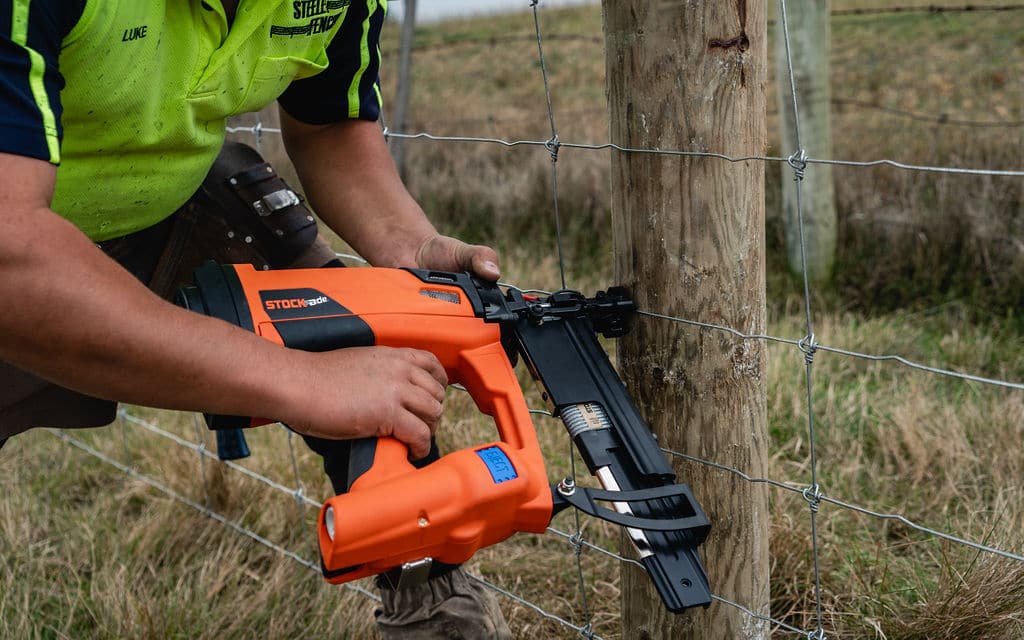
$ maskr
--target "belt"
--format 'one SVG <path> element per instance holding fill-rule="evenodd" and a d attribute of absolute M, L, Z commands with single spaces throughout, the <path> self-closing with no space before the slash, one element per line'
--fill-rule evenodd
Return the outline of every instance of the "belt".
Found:
<path fill-rule="evenodd" d="M 170 235 L 176 215 L 172 215 L 160 222 L 154 225 L 127 235 L 95 243 L 105 254 L 119 263 L 141 281 L 148 284 L 151 278 Z"/>
<path fill-rule="evenodd" d="M 400 567 L 396 567 L 375 577 L 375 581 L 378 588 L 396 590 L 414 587 L 425 583 L 430 579 L 436 578 L 447 574 L 461 565 L 438 562 L 431 562 L 429 558 L 420 561 L 408 563 Z"/>

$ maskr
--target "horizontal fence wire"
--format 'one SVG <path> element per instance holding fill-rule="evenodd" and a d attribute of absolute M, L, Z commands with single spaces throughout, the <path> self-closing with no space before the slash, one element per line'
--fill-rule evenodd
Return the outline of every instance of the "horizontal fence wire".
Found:
<path fill-rule="evenodd" d="M 809 338 L 795 339 L 762 334 L 748 334 L 727 326 L 697 321 L 643 310 L 639 310 L 637 314 L 659 319 L 723 332 L 744 340 L 757 340 L 775 342 L 796 347 L 807 356 L 813 357 L 814 351 L 822 351 L 875 362 L 894 362 L 916 370 L 957 379 L 1024 391 L 1024 382 L 1016 382 L 959 372 L 943 368 L 921 364 L 905 357 L 893 354 L 879 355 L 864 353 L 819 343 L 813 335 Z"/>
<path fill-rule="evenodd" d="M 992 5 L 969 5 L 949 6 L 928 5 L 924 6 L 899 6 L 833 10 L 830 15 L 835 18 L 857 16 L 881 16 L 889 14 L 939 14 L 962 13 L 1010 12 L 1024 10 L 1024 4 Z M 509 35 L 463 34 L 456 37 L 448 37 L 432 42 L 416 42 L 410 48 L 414 51 L 431 51 L 467 45 L 484 45 L 494 47 L 505 44 L 534 42 L 535 37 L 534 33 L 525 33 Z M 566 33 L 551 33 L 544 36 L 545 41 L 579 41 L 600 44 L 604 43 L 603 37 L 584 34 Z M 398 55 L 397 47 L 382 48 L 382 56 Z M 768 20 L 767 24 L 771 26 L 776 24 L 776 20 Z"/>
<path fill-rule="evenodd" d="M 789 157 L 757 155 L 733 156 L 721 153 L 662 149 L 651 149 L 627 147 L 612 143 L 578 143 L 559 141 L 559 146 L 564 149 L 575 149 L 596 151 L 611 150 L 631 154 L 645 154 L 717 159 L 733 163 L 755 161 L 785 163 L 789 164 L 795 158 Z M 854 167 L 888 166 L 900 169 L 921 172 L 948 174 L 1000 176 L 1007 177 L 1024 177 L 1024 170 L 1001 170 L 934 166 L 910 164 L 890 159 L 881 159 L 865 161 L 857 161 L 804 157 L 802 161 L 809 164 L 836 165 Z M 443 142 L 488 143 L 508 147 L 529 146 L 549 148 L 551 140 L 504 140 L 499 138 L 464 136 L 443 136 L 423 132 L 407 134 L 386 131 L 386 136 L 408 140 L 427 140 Z"/>
<path fill-rule="evenodd" d="M 311 499 L 298 489 L 293 489 L 281 484 L 266 476 L 258 473 L 230 460 L 222 460 L 202 444 L 196 444 L 191 442 L 157 426 L 151 422 L 133 415 L 122 407 L 118 412 L 118 417 L 123 420 L 161 437 L 169 440 L 183 448 L 191 450 L 206 458 L 222 463 L 227 467 L 249 478 L 262 483 L 275 490 L 291 495 L 297 502 L 320 509 L 321 503 Z"/>
<path fill-rule="evenodd" d="M 171 498 L 228 527 L 234 531 L 319 574 L 321 570 L 319 564 L 281 546 L 254 532 L 250 529 L 207 507 L 178 493 L 161 482 L 134 469 L 110 457 L 64 431 L 57 429 L 47 429 L 49 433 L 129 476 L 157 490 Z M 231 461 L 222 461 L 204 446 L 193 443 L 147 420 L 134 415 L 122 407 L 118 412 L 118 417 L 127 423 L 172 442 L 178 446 L 218 462 L 250 479 L 260 483 L 273 490 L 292 497 L 296 497 L 296 491 L 270 478 Z M 585 626 L 576 625 L 528 600 L 479 576 L 469 575 L 474 581 L 564 627 L 585 635 L 588 631 Z M 550 525 L 546 531 L 574 545 L 589 549 L 615 560 L 643 569 L 643 563 L 582 539 L 578 534 L 571 534 Z M 805 636 L 809 633 L 772 617 L 759 614 L 726 598 L 712 594 L 712 598 L 724 605 L 736 608 L 758 619 L 769 623 L 784 631 Z M 376 601 L 380 600 L 379 596 L 359 586 L 346 583 L 342 586 Z M 532 408 L 531 413 L 553 417 L 549 411 Z M 319 508 L 321 504 L 303 496 L 303 503 Z M 663 450 L 667 453 L 689 459 L 693 458 L 670 450 Z M 800 489 L 781 483 L 777 483 L 788 490 L 800 492 Z M 697 460 L 725 470 L 723 465 Z M 601 638 L 592 632 L 587 637 Z"/>
<path fill-rule="evenodd" d="M 1024 562 L 1024 555 L 975 542 L 919 524 L 900 514 L 881 512 L 828 496 L 821 492 L 813 493 L 814 486 L 802 486 L 792 483 L 765 478 L 753 477 L 738 469 L 666 448 L 662 448 L 663 452 L 673 457 L 730 473 L 747 482 L 758 484 L 764 484 L 801 495 L 807 501 L 813 503 L 825 502 L 842 508 L 879 519 L 896 521 L 920 532 L 980 551 L 993 554 L 1014 561 Z"/>
<path fill-rule="evenodd" d="M 949 126 L 979 128 L 1013 128 L 1024 127 L 1024 120 L 977 120 L 954 118 L 945 113 L 932 114 L 902 110 L 861 100 L 845 98 L 832 98 L 830 102 L 834 106 L 864 110 L 874 110 L 895 117 L 924 122 L 939 126 Z"/>
<path fill-rule="evenodd" d="M 179 493 L 160 481 L 116 460 L 60 429 L 46 429 L 50 434 L 134 479 L 147 485 L 186 506 L 281 555 L 319 574 L 322 570 L 319 564 L 283 547 L 222 514 Z M 219 462 L 229 468 L 280 493 L 296 497 L 298 492 L 270 478 L 230 461 L 223 461 L 203 446 L 188 441 L 122 408 L 118 412 L 119 418 L 150 433 L 169 440 L 178 446 Z M 545 618 L 583 635 L 601 640 L 601 636 L 588 631 L 587 627 L 577 625 L 510 591 L 484 578 L 467 572 L 471 579 L 492 591 L 526 607 Z M 358 585 L 344 582 L 341 586 L 379 602 L 380 596 Z M 586 546 L 623 561 L 627 559 L 590 543 L 582 543 Z M 303 496 L 301 501 L 319 509 L 321 504 Z M 552 533 L 565 537 L 572 537 L 553 528 Z"/>
<path fill-rule="evenodd" d="M 574 149 L 595 151 L 610 150 L 631 154 L 645 154 L 716 159 L 734 163 L 754 161 L 789 163 L 794 161 L 793 157 L 758 155 L 733 156 L 721 153 L 663 149 L 654 149 L 627 147 L 612 143 L 576 143 L 558 140 L 558 146 L 563 149 Z M 806 156 L 801 159 L 806 164 L 836 165 L 854 167 L 888 166 L 911 171 L 946 174 L 1011 177 L 1024 177 L 1024 170 L 1002 170 L 935 166 L 911 164 L 889 159 L 861 161 L 816 158 Z M 540 147 L 549 152 L 553 140 L 508 140 L 491 137 L 437 135 L 425 132 L 415 133 L 400 133 L 384 129 L 385 137 L 406 140 L 427 140 L 437 142 L 450 142 L 494 144 L 506 147 Z M 255 126 L 233 126 L 226 129 L 230 133 L 250 133 L 257 135 L 264 133 L 280 133 L 280 129 Z"/>
<path fill-rule="evenodd" d="M 954 6 L 944 6 L 932 4 L 931 5 L 913 6 L 915 5 L 865 8 L 840 9 L 832 10 L 831 15 L 837 17 L 910 13 L 923 13 L 936 14 L 961 13 L 1007 12 L 1024 10 L 1024 5 L 1018 4 L 991 5 L 987 4 L 970 4 Z"/>
<path fill-rule="evenodd" d="M 143 483 L 184 505 L 189 506 L 203 515 L 253 540 L 284 557 L 318 573 L 321 571 L 319 564 L 309 560 L 275 543 L 233 520 L 175 491 L 158 480 L 139 472 L 130 466 L 121 463 L 60 429 L 46 429 L 50 434 L 125 474 L 133 479 Z M 344 584 L 346 588 L 378 601 L 379 597 L 358 585 Z M 270 481 L 271 486 L 280 486 Z M 261 479 L 263 483 L 268 479 Z"/>
<path fill-rule="evenodd" d="M 1024 127 L 1024 120 L 976 120 L 950 117 L 947 113 L 935 114 L 903 110 L 861 100 L 842 98 L 832 98 L 829 103 L 834 107 L 842 107 L 835 112 L 842 116 L 861 111 L 875 111 L 891 117 L 927 123 L 939 127 L 952 127 L 985 129 L 1014 128 Z M 442 125 L 449 127 L 475 125 L 520 124 L 535 122 L 535 116 L 499 116 L 489 115 L 451 119 L 432 119 L 427 122 L 430 126 Z M 583 108 L 561 110 L 559 115 L 577 117 L 607 115 L 607 107 L 581 107 Z M 778 116 L 778 111 L 769 107 L 766 111 L 767 116 Z"/>

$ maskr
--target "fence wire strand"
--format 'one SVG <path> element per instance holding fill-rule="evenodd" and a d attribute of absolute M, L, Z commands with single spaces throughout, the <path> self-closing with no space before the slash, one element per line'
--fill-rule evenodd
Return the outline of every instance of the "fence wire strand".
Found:
<path fill-rule="evenodd" d="M 612 143 L 578 143 L 558 141 L 558 149 L 574 149 L 594 151 L 613 150 L 621 153 L 658 155 L 717 159 L 733 163 L 756 161 L 782 163 L 789 163 L 792 157 L 757 155 L 735 156 L 721 153 L 663 149 L 651 149 L 628 147 Z M 859 161 L 815 158 L 807 156 L 801 160 L 808 165 L 819 164 L 865 168 L 869 167 L 886 166 L 916 172 L 962 175 L 1005 177 L 1024 177 L 1024 170 L 1006 170 L 948 167 L 910 164 L 890 159 Z M 552 140 L 531 140 L 527 139 L 511 140 L 489 137 L 436 135 L 427 132 L 411 133 L 396 132 L 385 129 L 385 136 L 406 140 L 426 140 L 439 142 L 487 143 L 511 148 L 521 146 L 550 148 Z M 228 133 L 253 133 L 254 127 L 234 126 L 227 129 Z M 279 129 L 264 128 L 263 132 L 272 131 L 280 133 Z"/>
<path fill-rule="evenodd" d="M 51 434 L 153 488 L 275 551 L 296 562 L 319 573 L 321 568 L 315 563 L 268 540 L 222 515 L 173 491 L 160 482 L 137 471 L 131 466 L 120 463 L 61 430 L 49 429 Z M 472 579 L 490 589 L 587 638 L 601 638 L 594 633 L 589 621 L 583 626 L 576 625 L 509 591 L 478 576 L 470 575 Z M 122 425 L 131 424 L 199 454 L 201 458 L 219 459 L 202 445 L 190 442 L 122 408 L 117 412 Z M 643 569 L 643 563 L 579 538 L 580 525 L 577 517 L 577 533 L 570 533 L 548 526 L 548 532 L 567 541 L 574 549 L 587 548 L 613 559 Z M 230 461 L 218 461 L 226 466 L 284 495 L 296 495 L 294 490 L 267 477 Z M 726 598 L 713 594 L 714 600 L 777 626 L 781 629 L 806 636 L 809 632 L 799 629 L 779 620 L 753 612 L 749 609 Z M 733 472 L 751 481 L 758 481 L 737 470 L 665 449 L 667 453 Z M 377 601 L 380 597 L 357 585 L 345 584 L 344 586 Z M 800 492 L 798 488 L 773 481 L 766 481 L 791 491 Z M 534 408 L 531 413 L 554 418 L 549 411 Z M 319 508 L 319 503 L 303 496 L 304 503 Z"/>
<path fill-rule="evenodd" d="M 806 337 L 800 341 L 800 348 L 805 354 L 805 374 L 811 483 L 808 491 L 803 494 L 807 499 L 809 507 L 816 615 L 816 633 L 820 640 L 824 640 L 819 538 L 817 528 L 817 519 L 820 491 L 818 479 L 815 415 L 813 400 L 813 358 L 816 346 L 813 328 L 809 277 L 807 269 L 807 256 L 802 197 L 804 173 L 807 165 L 805 148 L 802 137 L 795 76 L 793 65 L 786 1 L 779 0 L 780 14 L 783 28 L 786 62 L 791 93 L 796 149 L 787 162 L 793 170 L 795 183 L 796 207 L 806 322 Z"/>
<path fill-rule="evenodd" d="M 550 155 L 551 165 L 550 171 L 556 240 L 556 248 L 561 286 L 562 290 L 567 287 L 559 205 L 558 178 L 558 156 L 560 144 L 553 106 L 548 69 L 543 47 L 543 37 L 539 18 L 538 0 L 531 0 L 539 63 L 544 87 L 546 105 L 551 135 L 545 146 Z M 573 509 L 576 533 L 569 539 L 573 546 L 576 566 L 580 601 L 585 623 L 579 633 L 588 640 L 594 637 L 592 621 L 581 557 L 583 535 L 579 511 Z M 568 438 L 571 475 L 575 483 L 577 476 L 575 454 L 575 445 L 570 435 Z"/>
<path fill-rule="evenodd" d="M 290 559 L 319 574 L 321 570 L 318 564 L 303 557 L 296 553 L 281 546 L 202 504 L 190 499 L 155 479 L 142 473 L 110 457 L 80 440 L 59 429 L 46 429 L 46 431 L 68 444 L 117 469 L 128 476 L 157 490 L 178 502 L 192 508 L 209 518 L 255 541 L 282 556 Z M 345 584 L 345 587 L 378 601 L 380 600 L 378 596 L 357 585 Z"/>
<path fill-rule="evenodd" d="M 202 459 L 212 459 L 249 478 L 264 484 L 273 489 L 294 496 L 299 496 L 299 500 L 306 505 L 320 509 L 321 503 L 299 493 L 296 488 L 288 487 L 270 478 L 230 460 L 220 460 L 216 454 L 210 451 L 202 444 L 195 444 L 148 421 L 133 415 L 126 410 L 120 409 L 119 414 L 125 421 L 161 437 L 173 441 L 179 446 L 197 452 Z"/>
<path fill-rule="evenodd" d="M 848 510 L 879 519 L 896 521 L 920 532 L 980 551 L 997 555 L 1010 560 L 1024 562 L 1024 555 L 979 543 L 919 524 L 900 514 L 881 512 L 826 495 L 819 490 L 817 497 L 819 501 L 831 504 Z M 814 487 L 765 478 L 755 477 L 733 467 L 662 447 L 663 452 L 674 457 L 730 473 L 739 477 L 745 481 L 756 484 L 764 484 L 800 495 L 806 499 Z"/>
<path fill-rule="evenodd" d="M 875 362 L 892 361 L 913 369 L 942 376 L 1011 389 L 1024 390 L 1024 383 L 980 376 L 922 364 L 902 356 L 893 354 L 878 355 L 859 352 L 820 343 L 816 339 L 813 346 L 817 350 Z M 727 333 L 743 340 L 758 340 L 789 345 L 803 350 L 806 344 L 801 340 L 764 334 L 748 334 L 731 327 L 673 316 L 646 310 L 638 310 L 637 314 L 649 317 Z"/>
<path fill-rule="evenodd" d="M 1024 10 L 1024 4 L 1012 4 L 1010 5 L 967 5 L 944 7 L 935 5 L 917 6 L 898 6 L 835 10 L 830 13 L 831 18 L 840 18 L 854 16 L 897 14 L 906 13 L 928 13 L 935 14 L 1005 12 Z M 492 47 L 513 43 L 522 43 L 532 41 L 534 37 L 532 33 L 506 35 L 480 34 L 466 34 L 455 37 L 449 37 L 433 42 L 420 42 L 413 45 L 413 51 L 431 51 L 467 45 L 488 45 Z M 579 41 L 602 45 L 604 41 L 603 37 L 572 33 L 549 33 L 544 38 L 549 41 Z M 382 49 L 382 56 L 398 55 L 398 49 Z M 775 20 L 767 20 L 767 26 L 775 25 Z"/>

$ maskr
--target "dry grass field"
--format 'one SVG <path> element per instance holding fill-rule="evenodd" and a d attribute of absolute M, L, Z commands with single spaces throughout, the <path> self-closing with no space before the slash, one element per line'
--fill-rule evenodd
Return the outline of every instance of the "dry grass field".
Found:
<path fill-rule="evenodd" d="M 0 452 L 0 638 L 373 638 L 373 601 L 362 593 L 324 583 L 316 572 L 40 430 L 14 438 Z M 941 175 L 875 168 L 835 168 L 842 245 L 835 281 L 813 293 L 816 334 L 825 343 L 1015 382 L 1024 381 L 1024 323 L 1020 317 L 1024 271 L 1024 181 L 1020 178 Z M 821 352 L 815 360 L 818 478 L 830 496 L 1019 554 L 1024 553 L 1024 393 Z M 1001 12 L 864 14 L 833 19 L 834 157 L 849 160 L 888 158 L 912 164 L 1019 170 L 1024 166 L 1024 10 Z M 1024 565 L 926 535 L 891 520 L 877 519 L 825 504 L 818 516 L 826 636 L 898 640 L 1024 638 Z M 550 158 L 543 148 L 415 141 L 407 144 L 409 186 L 442 229 L 499 247 L 507 279 L 525 287 L 554 288 L 558 281 L 551 211 Z M 426 26 L 419 33 L 409 132 L 543 141 L 551 136 L 531 16 L 524 14 Z M 129 422 L 71 434 L 88 445 L 307 560 L 316 561 L 313 508 Z M 562 142 L 607 142 L 600 10 L 589 7 L 540 13 L 557 125 Z M 558 165 L 569 284 L 590 293 L 611 284 L 607 153 L 562 149 Z M 477 554 L 469 566 L 474 573 L 577 625 L 584 624 L 574 555 L 565 538 L 522 534 Z M 815 628 L 808 505 L 798 494 L 771 493 L 772 616 L 802 629 Z M 803 354 L 788 345 L 768 343 L 769 477 L 805 484 L 809 477 Z M 278 426 L 251 432 L 253 455 L 243 465 L 293 488 L 292 443 L 305 496 L 320 500 L 331 494 L 318 459 Z M 803 336 L 801 290 L 784 271 L 777 205 L 781 167 L 768 165 L 769 334 L 795 338 Z M 581 557 L 593 630 L 603 638 L 620 638 L 618 562 L 586 548 Z M 441 436 L 443 450 L 493 439 L 493 426 L 475 410 L 466 394 L 452 390 Z M 507 598 L 500 601 L 518 638 L 575 638 L 578 634 Z M 571 455 L 562 424 L 538 415 L 536 423 L 553 481 L 566 473 Z M 188 416 L 131 407 L 130 415 L 213 449 L 213 437 Z M 586 541 L 617 550 L 616 529 L 584 519 Z M 833 0 L 835 10 L 887 6 L 876 0 Z M 388 70 L 395 66 L 397 29 L 392 24 L 384 48 Z M 571 531 L 571 515 L 560 515 L 553 526 Z M 265 134 L 268 155 L 277 155 L 273 135 Z M 933 6 L 937 1 L 907 0 L 899 5 Z M 722 473 L 691 465 L 685 473 Z M 768 154 L 789 154 L 776 140 Z M 530 406 L 542 406 L 531 389 Z"/>

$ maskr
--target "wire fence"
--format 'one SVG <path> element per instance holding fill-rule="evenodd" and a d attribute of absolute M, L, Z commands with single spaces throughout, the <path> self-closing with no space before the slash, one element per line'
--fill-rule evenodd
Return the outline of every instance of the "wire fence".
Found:
<path fill-rule="evenodd" d="M 832 18 L 859 16 L 878 16 L 902 14 L 917 14 L 924 13 L 937 15 L 962 13 L 1013 12 L 1024 10 L 1024 4 L 989 5 L 985 4 L 967 4 L 954 6 L 931 5 L 913 6 L 870 7 L 836 10 L 831 11 Z M 449 37 L 433 42 L 418 42 L 411 45 L 414 51 L 429 51 L 465 45 L 486 45 L 492 47 L 508 44 L 533 40 L 533 35 L 524 33 L 497 36 L 493 35 L 465 34 Z M 603 45 L 603 37 L 591 34 L 569 33 L 549 33 L 544 36 L 545 41 L 580 41 Z M 395 53 L 393 49 L 383 49 L 382 54 L 387 55 Z M 769 20 L 767 25 L 772 26 L 778 21 Z"/>
<path fill-rule="evenodd" d="M 948 127 L 990 129 L 1013 129 L 1024 127 L 1024 120 L 1002 119 L 992 119 L 980 120 L 950 117 L 947 113 L 929 113 L 899 109 L 862 100 L 842 98 L 831 99 L 831 104 L 841 116 L 854 111 L 875 111 L 895 119 L 907 120 L 932 124 L 938 127 Z M 494 114 L 488 114 L 448 119 L 438 119 L 423 123 L 424 128 L 442 126 L 446 128 L 468 127 L 474 125 L 520 124 L 534 121 L 534 116 L 505 116 Z M 607 115 L 607 108 L 603 106 L 593 106 L 574 109 L 560 110 L 562 117 L 603 117 Z M 779 113 L 772 108 L 768 108 L 767 115 L 771 116 Z"/>
<path fill-rule="evenodd" d="M 681 323 L 746 341 L 771 342 L 791 348 L 801 353 L 806 396 L 808 459 L 808 476 L 800 481 L 755 477 L 729 465 L 669 449 L 663 451 L 671 458 L 732 475 L 746 482 L 766 485 L 776 490 L 798 495 L 807 503 L 813 573 L 814 628 L 803 629 L 763 613 L 763 603 L 739 603 L 715 594 L 717 604 L 737 609 L 749 617 L 770 625 L 774 632 L 821 640 L 826 637 L 822 577 L 818 562 L 822 551 L 817 517 L 823 504 L 869 517 L 897 523 L 934 538 L 1013 561 L 1024 562 L 1023 555 L 922 523 L 899 513 L 870 508 L 828 494 L 819 477 L 818 440 L 814 395 L 816 358 L 819 352 L 878 363 L 892 363 L 929 374 L 1017 391 L 1024 390 L 1024 381 L 1005 380 L 947 367 L 924 364 L 897 354 L 876 354 L 820 343 L 816 338 L 811 284 L 805 273 L 802 280 L 803 294 L 804 336 L 792 337 L 746 333 L 736 328 L 690 318 L 676 317 L 645 308 L 639 312 L 654 321 Z M 425 132 L 384 131 L 388 139 L 421 140 L 447 144 L 493 144 L 505 147 L 529 146 L 543 147 L 550 156 L 551 194 L 561 286 L 566 287 L 566 270 L 562 245 L 558 186 L 560 149 L 570 148 L 592 151 L 609 150 L 629 154 L 650 154 L 698 158 L 708 161 L 780 163 L 791 170 L 797 185 L 797 211 L 802 255 L 806 264 L 801 183 L 808 165 L 885 166 L 905 171 L 1024 178 L 1024 170 L 995 170 L 982 167 L 960 167 L 913 165 L 886 158 L 866 162 L 808 157 L 798 119 L 790 156 L 755 155 L 736 157 L 720 153 L 683 150 L 630 148 L 608 142 L 588 143 L 560 140 L 544 48 L 546 42 L 537 0 L 531 1 L 538 64 L 544 88 L 549 139 L 543 140 L 509 140 L 464 136 L 440 136 Z M 576 624 L 503 586 L 476 575 L 475 579 L 498 594 L 581 637 L 597 639 L 580 555 L 589 550 L 622 563 L 640 563 L 586 540 L 578 511 L 569 532 L 550 527 L 549 534 L 565 541 L 574 553 L 578 578 L 580 624 Z M 312 571 L 320 571 L 318 563 L 285 548 L 218 512 L 173 490 L 160 481 L 141 473 L 133 466 L 125 435 L 125 462 L 119 461 L 65 432 L 53 430 L 54 436 L 182 503 Z M 273 479 L 231 462 L 222 462 L 202 444 L 201 433 L 197 444 L 123 410 L 119 414 L 121 429 L 138 428 L 197 455 L 202 463 L 218 464 L 294 499 L 300 506 L 318 508 L 320 503 L 305 495 L 289 433 L 288 441 L 294 477 L 290 483 Z M 800 107 L 789 48 L 789 33 L 786 0 L 779 0 L 779 16 L 785 33 L 792 108 L 795 115 Z M 229 132 L 251 134 L 259 144 L 265 134 L 278 134 L 281 130 L 258 123 L 254 126 L 229 128 Z M 1014 10 L 1022 7 L 963 7 L 959 10 Z M 374 600 L 378 596 L 359 586 L 346 586 Z M 890 8 L 889 12 L 931 10 L 918 7 Z M 532 410 L 534 414 L 545 415 L 543 410 Z M 571 472 L 575 478 L 574 457 Z"/>

